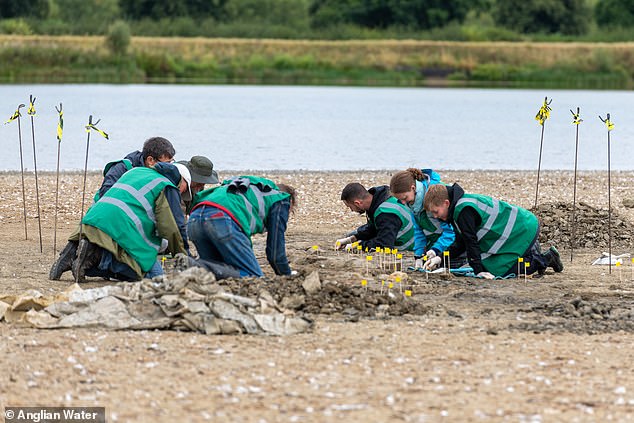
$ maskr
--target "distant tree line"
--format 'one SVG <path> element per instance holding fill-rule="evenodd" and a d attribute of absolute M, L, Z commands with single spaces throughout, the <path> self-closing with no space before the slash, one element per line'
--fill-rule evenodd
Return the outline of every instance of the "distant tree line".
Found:
<path fill-rule="evenodd" d="M 161 0 L 0 0 L 0 32 L 9 33 L 78 34 L 105 34 L 112 23 L 118 20 L 127 21 L 135 35 L 225 36 L 269 36 L 285 38 L 319 37 L 324 38 L 366 37 L 373 33 L 386 36 L 399 33 L 408 35 L 465 25 L 482 26 L 501 29 L 502 39 L 514 34 L 559 34 L 565 36 L 582 36 L 593 31 L 629 30 L 634 27 L 634 0 Z M 495 38 L 495 32 L 490 32 L 488 38 Z M 445 31 L 445 35 L 451 38 L 451 31 Z"/>

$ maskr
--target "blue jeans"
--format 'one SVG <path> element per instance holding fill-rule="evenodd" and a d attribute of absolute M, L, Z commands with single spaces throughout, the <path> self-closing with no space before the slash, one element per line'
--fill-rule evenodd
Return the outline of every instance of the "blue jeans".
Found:
<path fill-rule="evenodd" d="M 253 251 L 251 241 L 232 218 L 224 211 L 215 207 L 204 205 L 194 210 L 191 214 L 188 221 L 188 235 L 195 245 L 201 259 L 205 260 L 221 262 L 234 267 L 239 271 L 241 277 L 252 276 L 262 277 L 263 273 Z"/>
<path fill-rule="evenodd" d="M 100 262 L 97 267 L 90 269 L 86 269 L 86 276 L 95 277 L 99 277 L 116 279 L 122 281 L 135 281 L 139 280 L 137 273 L 126 264 L 120 262 L 115 259 L 112 253 L 102 248 L 102 256 Z M 144 277 L 150 279 L 156 276 L 164 274 L 160 261 L 156 260 L 151 269 L 146 273 Z"/>

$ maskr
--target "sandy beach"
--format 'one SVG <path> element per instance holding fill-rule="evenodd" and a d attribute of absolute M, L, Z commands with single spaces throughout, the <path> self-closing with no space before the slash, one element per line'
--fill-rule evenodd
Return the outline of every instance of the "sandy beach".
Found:
<path fill-rule="evenodd" d="M 284 337 L 250 336 L 208 336 L 196 333 L 168 331 L 109 331 L 101 328 L 38 330 L 0 322 L 0 406 L 104 406 L 108 421 L 291 421 L 630 421 L 634 418 L 634 350 L 634 282 L 630 258 L 619 268 L 589 265 L 607 248 L 607 172 L 579 172 L 577 183 L 577 215 L 575 232 L 579 242 L 571 262 L 569 209 L 573 199 L 573 174 L 569 171 L 541 172 L 537 214 L 544 228 L 542 246 L 557 245 L 566 269 L 560 274 L 549 271 L 542 279 L 491 281 L 410 273 L 402 289 L 411 289 L 413 296 L 405 298 L 395 286 L 391 300 L 379 282 L 384 272 L 377 269 L 367 271 L 363 259 L 334 252 L 334 240 L 365 222 L 365 217 L 349 211 L 339 199 L 343 185 L 357 181 L 368 187 L 389 183 L 392 170 L 353 172 L 256 172 L 298 189 L 299 207 L 288 222 L 287 253 L 298 278 L 274 277 L 264 255 L 265 236 L 254 237 L 254 247 L 267 278 L 255 281 L 227 281 L 227 287 L 244 295 L 266 287 L 279 302 L 299 289 L 304 278 L 317 269 L 324 289 L 291 310 L 316 322 L 311 333 Z M 32 172 L 26 175 L 27 240 L 25 236 L 20 172 L 0 173 L 0 236 L 4 247 L 0 270 L 0 295 L 17 294 L 33 288 L 48 296 L 62 291 L 74 282 L 69 272 L 59 281 L 48 281 L 54 242 L 56 174 L 40 173 L 38 183 L 43 253 L 40 249 L 36 186 Z M 512 171 L 439 171 L 446 183 L 458 182 L 467 192 L 486 194 L 530 209 L 534 205 L 536 172 Z M 634 171 L 611 174 L 612 248 L 614 254 L 634 253 Z M 60 176 L 56 244 L 59 252 L 81 216 L 83 174 L 65 172 Z M 102 178 L 96 171 L 88 175 L 86 209 Z M 82 287 L 104 286 L 104 281 L 92 280 Z M 221 178 L 244 173 L 221 171 Z M 412 254 L 405 255 L 405 265 L 414 263 Z M 370 281 L 366 289 L 359 282 L 364 278 Z"/>

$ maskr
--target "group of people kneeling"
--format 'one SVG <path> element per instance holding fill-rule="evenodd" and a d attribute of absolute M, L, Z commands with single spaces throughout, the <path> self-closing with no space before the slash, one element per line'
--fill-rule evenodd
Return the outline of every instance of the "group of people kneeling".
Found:
<path fill-rule="evenodd" d="M 176 150 L 166 138 L 156 137 L 147 140 L 142 150 L 131 153 L 122 160 L 110 163 L 104 168 L 104 180 L 92 204 L 50 270 L 49 278 L 58 281 L 65 272 L 71 271 L 76 282 L 83 282 L 87 276 L 124 281 L 134 281 L 161 275 L 164 269 L 158 259 L 159 252 L 166 251 L 184 260 L 186 265 L 203 267 L 213 272 L 219 278 L 263 275 L 252 248 L 251 235 L 268 231 L 266 253 L 269 262 L 277 275 L 290 275 L 291 271 L 286 255 L 284 235 L 290 213 L 296 202 L 295 190 L 290 186 L 276 183 L 266 178 L 251 176 L 238 177 L 206 190 L 204 184 L 219 184 L 219 179 L 211 161 L 203 156 L 194 156 L 189 161 L 172 162 Z M 197 261 L 191 257 L 188 239 L 192 240 L 200 257 Z M 184 218 L 187 211 L 189 219 Z"/>
<path fill-rule="evenodd" d="M 160 275 L 164 271 L 158 259 L 159 252 L 168 251 L 187 267 L 198 266 L 213 272 L 217 278 L 254 276 L 264 276 L 252 248 L 251 235 L 267 232 L 266 249 L 267 260 L 277 275 L 292 275 L 286 254 L 285 236 L 289 215 L 297 201 L 293 187 L 255 176 L 240 176 L 204 190 L 206 184 L 219 184 L 219 179 L 211 161 L 203 156 L 195 156 L 187 161 L 174 162 L 175 149 L 166 138 L 155 137 L 147 140 L 142 150 L 131 153 L 122 160 L 106 165 L 102 184 L 86 214 L 51 268 L 48 278 L 58 281 L 64 272 L 71 271 L 76 282 L 83 282 L 87 276 L 124 281 L 133 281 Z M 483 278 L 506 277 L 517 270 L 518 257 L 531 264 L 523 272 L 543 274 L 548 266 L 560 273 L 564 268 L 554 246 L 542 255 L 538 242 L 539 226 L 537 218 L 527 210 L 487 196 L 465 193 L 459 185 L 448 186 L 442 183 L 438 174 L 430 169 L 408 169 L 392 176 L 390 185 L 367 189 L 358 183 L 347 184 L 340 197 L 352 211 L 366 214 L 368 222 L 350 235 L 337 241 L 336 248 L 348 248 L 358 242 L 363 249 L 390 248 L 414 251 L 416 268 L 432 270 L 440 266 L 443 252 L 449 251 L 452 268 L 468 263 L 476 275 Z M 188 239 L 192 239 L 199 256 L 198 260 L 191 257 Z"/>
<path fill-rule="evenodd" d="M 348 236 L 337 240 L 334 247 L 347 250 L 358 244 L 364 251 L 387 247 L 414 251 L 415 267 L 424 270 L 434 270 L 443 264 L 444 253 L 448 252 L 451 269 L 468 264 L 476 276 L 487 279 L 504 278 L 516 273 L 543 275 L 548 267 L 559 273 L 564 269 L 558 251 L 554 246 L 542 254 L 539 242 L 539 223 L 537 217 L 526 209 L 483 195 L 465 193 L 457 183 L 450 186 L 442 183 L 439 174 L 430 169 L 417 169 L 411 168 L 394 174 L 388 186 L 373 187 L 368 190 L 358 182 L 345 185 L 340 198 L 350 210 L 366 214 L 368 223 L 360 227 Z"/>

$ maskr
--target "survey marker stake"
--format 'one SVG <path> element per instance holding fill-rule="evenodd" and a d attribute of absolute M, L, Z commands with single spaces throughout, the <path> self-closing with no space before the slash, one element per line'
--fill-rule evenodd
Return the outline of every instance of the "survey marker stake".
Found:
<path fill-rule="evenodd" d="M 574 162 L 574 172 L 573 195 L 573 206 L 571 220 L 570 261 L 573 262 L 573 253 L 576 242 L 576 237 L 575 233 L 576 227 L 576 220 L 575 216 L 576 210 L 576 197 L 577 175 L 578 152 L 579 140 L 579 124 L 583 121 L 580 117 L 580 109 L 581 108 L 577 107 L 577 113 L 574 113 L 571 109 L 570 111 L 573 116 L 573 120 L 572 124 L 576 125 L 575 157 Z"/>
<path fill-rule="evenodd" d="M 551 109 L 550 105 L 552 102 L 552 98 L 549 103 L 546 96 L 543 104 L 535 117 L 542 127 L 541 132 L 540 149 L 539 156 L 537 177 L 535 199 L 534 208 L 538 207 L 537 206 L 540 173 L 542 155 L 544 135 L 545 121 L 549 118 Z"/>
<path fill-rule="evenodd" d="M 54 224 L 54 236 L 53 255 L 56 256 L 56 239 L 57 231 L 58 209 L 59 180 L 60 155 L 62 135 L 63 135 L 63 117 L 62 104 L 61 102 L 58 109 L 56 105 L 54 109 L 58 112 L 59 118 L 57 128 L 57 135 L 56 137 L 58 142 L 57 151 L 56 179 L 55 209 Z"/>
<path fill-rule="evenodd" d="M 87 133 L 87 137 L 86 150 L 84 171 L 83 180 L 82 200 L 81 207 L 80 224 L 80 228 L 79 239 L 81 240 L 82 236 L 83 226 L 81 222 L 84 216 L 85 196 L 86 187 L 87 169 L 88 158 L 89 154 L 90 136 L 93 129 L 103 136 L 105 139 L 109 139 L 109 135 L 95 126 L 100 123 L 100 119 L 93 123 L 92 120 L 94 116 L 90 115 L 88 124 L 84 127 Z"/>
<path fill-rule="evenodd" d="M 23 212 L 25 235 L 25 239 L 29 240 L 28 239 L 27 220 L 26 211 L 25 188 L 24 176 L 23 155 L 22 145 L 21 130 L 20 118 L 21 116 L 20 109 L 26 105 L 24 104 L 20 104 L 12 116 L 4 123 L 5 125 L 13 121 L 13 120 L 17 120 L 19 140 L 19 152 L 20 156 L 21 176 L 22 187 L 23 207 Z"/>
<path fill-rule="evenodd" d="M 38 220 L 39 238 L 40 252 L 43 252 L 42 238 L 41 221 L 41 217 L 39 195 L 39 189 L 38 176 L 36 154 L 36 144 L 34 130 L 34 116 L 36 115 L 36 111 L 34 105 L 36 98 L 30 95 L 29 106 L 27 113 L 30 117 L 31 122 L 32 138 L 34 169 L 36 192 L 37 216 Z"/>
<path fill-rule="evenodd" d="M 612 252 L 611 247 L 612 243 L 611 232 L 611 186 L 610 151 L 610 133 L 614 128 L 614 124 L 610 120 L 610 114 L 608 113 L 605 120 L 599 116 L 599 119 L 606 125 L 607 129 L 607 158 L 608 180 L 608 236 L 609 272 L 611 275 L 612 267 L 611 261 L 612 259 Z"/>

